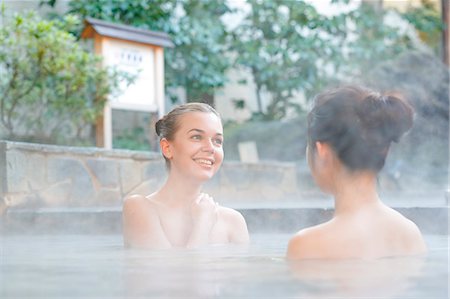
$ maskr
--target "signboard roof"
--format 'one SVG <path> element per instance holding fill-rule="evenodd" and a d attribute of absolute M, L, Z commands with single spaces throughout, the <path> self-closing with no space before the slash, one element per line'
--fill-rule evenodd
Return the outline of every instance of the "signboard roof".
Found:
<path fill-rule="evenodd" d="M 127 25 L 117 24 L 96 19 L 92 18 L 86 18 L 85 23 L 86 25 L 81 35 L 84 38 L 93 38 L 93 33 L 91 28 L 98 34 L 104 36 L 130 41 L 146 44 L 154 45 L 164 47 L 173 47 L 174 45 L 169 36 L 165 33 L 142 29 Z"/>

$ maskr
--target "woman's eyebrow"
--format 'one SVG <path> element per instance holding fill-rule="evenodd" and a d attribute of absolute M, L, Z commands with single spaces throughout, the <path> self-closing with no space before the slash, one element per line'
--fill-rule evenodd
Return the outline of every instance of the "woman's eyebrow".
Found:
<path fill-rule="evenodd" d="M 196 132 L 201 133 L 205 133 L 205 131 L 203 130 L 194 128 L 194 129 L 189 130 L 187 133 L 189 133 L 193 131 Z"/>
<path fill-rule="evenodd" d="M 200 129 L 194 128 L 192 129 L 191 129 L 186 133 L 195 132 L 202 133 L 202 134 L 206 133 L 205 131 Z M 219 136 L 223 136 L 223 133 L 218 132 L 214 135 Z"/>

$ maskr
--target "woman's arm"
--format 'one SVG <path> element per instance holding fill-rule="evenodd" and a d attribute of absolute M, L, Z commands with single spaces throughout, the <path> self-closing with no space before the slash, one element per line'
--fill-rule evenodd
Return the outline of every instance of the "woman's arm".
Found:
<path fill-rule="evenodd" d="M 239 244 L 245 244 L 249 243 L 249 235 L 247 225 L 245 220 L 241 213 L 237 211 L 230 208 L 222 208 L 221 210 L 223 215 L 226 220 L 228 229 L 228 239 L 230 243 Z"/>
<path fill-rule="evenodd" d="M 123 229 L 124 243 L 126 247 L 156 249 L 162 249 L 171 248 L 172 246 L 168 240 L 161 226 L 158 214 L 145 197 L 141 195 L 132 195 L 125 199 L 123 207 Z"/>

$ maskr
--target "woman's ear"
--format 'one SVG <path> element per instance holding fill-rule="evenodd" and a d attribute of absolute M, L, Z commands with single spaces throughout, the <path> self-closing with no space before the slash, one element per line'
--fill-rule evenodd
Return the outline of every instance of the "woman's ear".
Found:
<path fill-rule="evenodd" d="M 315 144 L 316 150 L 316 155 L 319 156 L 322 161 L 330 161 L 330 159 L 334 157 L 334 153 L 329 144 L 322 142 L 317 141 Z"/>
<path fill-rule="evenodd" d="M 160 141 L 160 148 L 162 153 L 167 159 L 171 159 L 172 157 L 172 155 L 171 146 L 169 142 L 166 138 L 162 138 Z"/>
<path fill-rule="evenodd" d="M 317 141 L 315 143 L 315 147 L 317 155 L 321 156 L 322 158 L 325 154 L 326 148 L 325 150 L 326 145 L 324 143 Z"/>

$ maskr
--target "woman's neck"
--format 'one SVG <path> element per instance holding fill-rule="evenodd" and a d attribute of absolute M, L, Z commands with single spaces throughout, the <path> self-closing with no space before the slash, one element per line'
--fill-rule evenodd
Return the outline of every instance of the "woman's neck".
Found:
<path fill-rule="evenodd" d="M 164 203 L 173 207 L 189 207 L 192 202 L 197 198 L 201 190 L 202 184 L 181 176 L 169 173 L 169 175 L 166 182 L 159 192 L 162 196 Z"/>
<path fill-rule="evenodd" d="M 333 193 L 335 200 L 335 216 L 344 215 L 365 209 L 373 207 L 381 203 L 378 196 L 376 185 L 376 174 L 369 172 L 360 172 L 352 174 L 346 173 L 335 180 L 335 187 Z"/>

